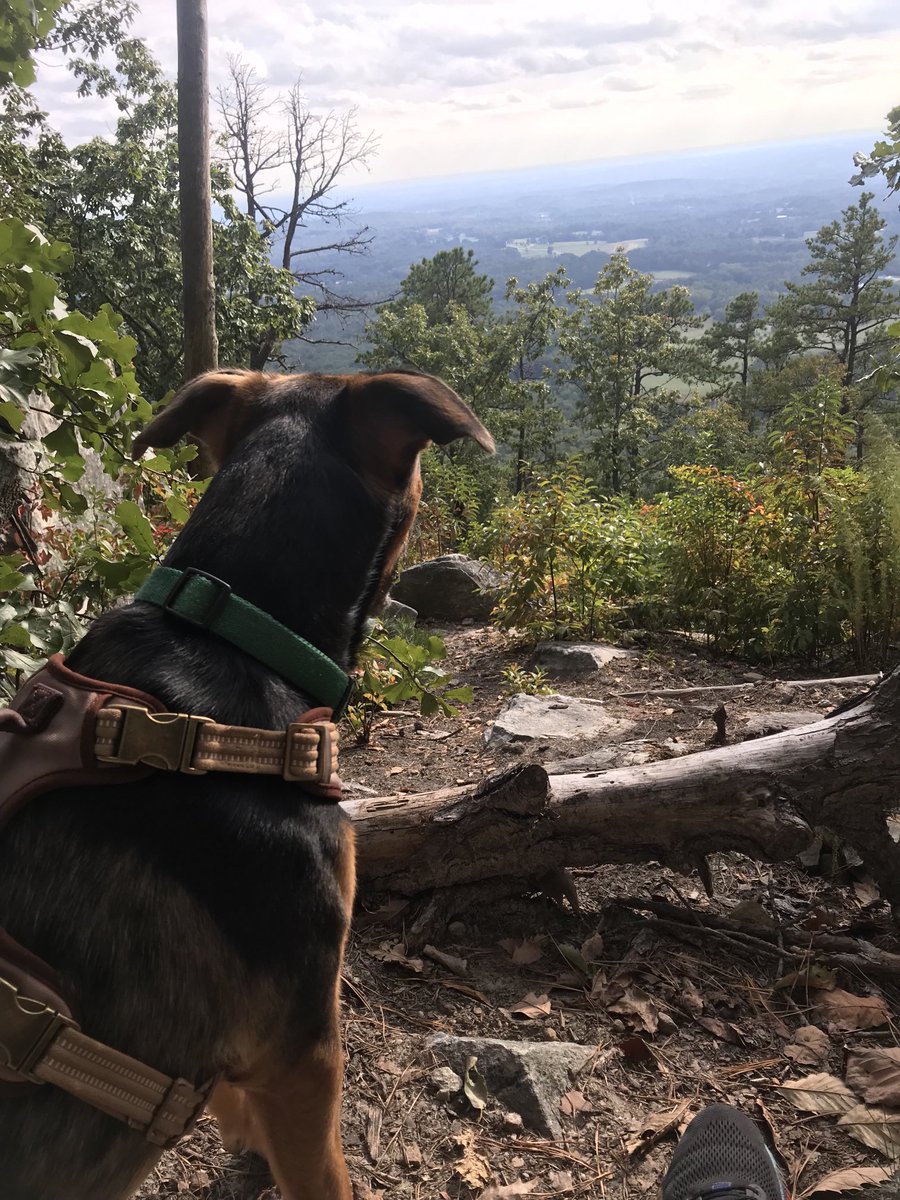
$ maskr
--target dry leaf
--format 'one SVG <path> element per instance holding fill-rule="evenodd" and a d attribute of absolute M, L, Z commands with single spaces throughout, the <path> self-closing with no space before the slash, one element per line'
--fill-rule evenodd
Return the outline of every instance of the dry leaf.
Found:
<path fill-rule="evenodd" d="M 454 1164 L 454 1171 L 465 1184 L 472 1188 L 484 1188 L 492 1176 L 491 1167 L 485 1159 L 475 1151 L 476 1134 L 473 1129 L 465 1128 L 454 1135 L 454 1140 L 460 1154 Z"/>
<path fill-rule="evenodd" d="M 831 1040 L 824 1031 L 813 1025 L 800 1027 L 795 1033 L 792 1041 L 784 1047 L 785 1056 L 800 1065 L 815 1066 L 823 1064 L 826 1060 L 831 1050 Z"/>
<path fill-rule="evenodd" d="M 830 990 L 835 988 L 836 978 L 836 971 L 818 962 L 813 961 L 796 970 L 788 972 L 774 983 L 774 991 L 799 988 L 806 990 L 813 989 Z"/>
<path fill-rule="evenodd" d="M 682 981 L 681 991 L 678 997 L 691 1017 L 696 1018 L 703 1014 L 704 1006 L 704 1001 L 699 991 L 693 981 L 685 977 Z"/>
<path fill-rule="evenodd" d="M 504 1198 L 528 1195 L 532 1193 L 537 1189 L 539 1180 L 524 1181 L 520 1180 L 506 1185 L 493 1184 L 480 1194 L 479 1200 L 504 1200 Z"/>
<path fill-rule="evenodd" d="M 879 1048 L 853 1050 L 848 1057 L 846 1072 L 847 1082 L 870 1104 L 900 1107 L 900 1047 Z"/>
<path fill-rule="evenodd" d="M 838 1119 L 838 1126 L 856 1140 L 869 1147 L 878 1151 L 891 1161 L 900 1158 L 900 1113 L 890 1112 L 884 1109 L 857 1105 Z"/>
<path fill-rule="evenodd" d="M 423 1161 L 423 1157 L 421 1149 L 416 1141 L 411 1143 L 403 1143 L 402 1148 L 402 1152 L 405 1165 L 409 1168 L 415 1168 L 421 1166 Z"/>
<path fill-rule="evenodd" d="M 484 1110 L 487 1104 L 489 1096 L 486 1082 L 477 1068 L 477 1058 L 473 1056 L 467 1059 L 463 1088 L 464 1093 L 473 1107 L 480 1111 Z"/>
<path fill-rule="evenodd" d="M 540 942 L 536 939 L 524 939 L 520 941 L 515 939 L 504 939 L 498 944 L 508 952 L 516 965 L 530 965 L 543 957 L 543 951 Z"/>
<path fill-rule="evenodd" d="M 625 1143 L 626 1154 L 631 1157 L 640 1152 L 647 1152 L 656 1145 L 670 1132 L 676 1130 L 693 1102 L 690 1098 L 679 1103 L 672 1109 L 650 1115 L 644 1122 L 637 1134 Z"/>
<path fill-rule="evenodd" d="M 389 776 L 395 776 L 403 773 L 404 768 L 401 766 L 392 766 L 385 772 Z"/>
<path fill-rule="evenodd" d="M 776 1089 L 802 1111 L 825 1115 L 844 1114 L 857 1105 L 857 1099 L 847 1086 L 836 1076 L 826 1073 L 818 1073 L 782 1085 Z"/>
<path fill-rule="evenodd" d="M 855 896 L 860 903 L 866 906 L 876 903 L 881 898 L 879 889 L 871 877 L 866 876 L 861 880 L 855 881 L 852 886 Z"/>
<path fill-rule="evenodd" d="M 551 1172 L 548 1177 L 548 1182 L 549 1186 L 554 1192 L 563 1194 L 574 1191 L 574 1184 L 572 1175 L 570 1171 L 561 1170 Z"/>
<path fill-rule="evenodd" d="M 596 933 L 584 941 L 581 947 L 581 956 L 589 963 L 597 964 L 602 961 L 604 952 L 604 940 L 601 935 Z"/>
<path fill-rule="evenodd" d="M 837 1194 L 858 1190 L 867 1186 L 886 1182 L 893 1174 L 893 1167 L 864 1167 L 843 1169 L 833 1172 L 819 1180 L 810 1190 L 804 1193 L 805 1197 L 826 1193 Z"/>
<path fill-rule="evenodd" d="M 396 963 L 417 974 L 421 974 L 424 970 L 425 964 L 421 958 L 407 956 L 404 952 L 404 948 L 402 942 L 392 946 L 387 943 L 383 943 L 370 951 L 373 958 L 388 963 Z"/>
<path fill-rule="evenodd" d="M 606 1005 L 609 1012 L 625 1016 L 634 1031 L 644 1031 L 652 1034 L 657 1031 L 659 1023 L 659 1011 L 656 1001 L 640 987 L 627 987 L 619 999 Z"/>
<path fill-rule="evenodd" d="M 529 992 L 525 997 L 509 1010 L 511 1016 L 526 1020 L 530 1020 L 549 1015 L 551 1011 L 551 1001 L 545 993 L 539 996 Z"/>
<path fill-rule="evenodd" d="M 817 992 L 810 997 L 813 1002 L 817 1016 L 837 1029 L 848 1032 L 876 1028 L 888 1023 L 891 1015 L 883 998 L 879 996 L 857 996 L 837 988 L 830 991 Z"/>
<path fill-rule="evenodd" d="M 731 919 L 745 925 L 768 931 L 774 931 L 778 929 L 778 924 L 756 899 L 748 899 L 739 903 L 729 914 Z"/>
<path fill-rule="evenodd" d="M 493 1006 L 491 1000 L 483 993 L 470 985 L 457 980 L 451 980 L 447 979 L 435 981 L 441 986 L 447 989 L 455 991 L 489 1007 Z"/>
<path fill-rule="evenodd" d="M 731 1044 L 743 1047 L 746 1043 L 743 1034 L 739 1028 L 732 1023 L 727 1023 L 718 1018 L 708 1017 L 698 1017 L 696 1020 L 698 1025 L 706 1030 L 719 1039 Z"/>
<path fill-rule="evenodd" d="M 593 1106 L 589 1100 L 587 1100 L 581 1092 L 572 1090 L 566 1093 L 561 1098 L 559 1104 L 560 1110 L 564 1116 L 573 1117 L 581 1113 L 588 1114 L 593 1112 Z"/>

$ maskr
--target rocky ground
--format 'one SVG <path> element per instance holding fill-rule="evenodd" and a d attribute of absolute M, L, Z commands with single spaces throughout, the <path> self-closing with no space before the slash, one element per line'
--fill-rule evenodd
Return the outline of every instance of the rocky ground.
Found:
<path fill-rule="evenodd" d="M 358 1197 L 431 1198 L 610 1196 L 624 1200 L 654 1194 L 680 1129 L 705 1103 L 735 1103 L 757 1118 L 772 1139 L 797 1197 L 811 1195 L 822 1180 L 855 1167 L 863 1176 L 831 1178 L 833 1191 L 876 1178 L 900 1152 L 900 1098 L 896 1022 L 900 975 L 841 967 L 837 958 L 796 948 L 823 930 L 895 953 L 900 947 L 888 910 L 854 855 L 826 847 L 801 863 L 767 866 L 733 855 L 711 861 L 712 897 L 699 880 L 652 864 L 576 871 L 564 889 L 533 892 L 455 914 L 442 944 L 414 953 L 403 938 L 415 908 L 385 897 L 362 896 L 345 975 L 345 1027 L 348 1057 L 343 1136 Z M 503 670 L 528 658 L 522 647 L 486 625 L 444 630 L 452 674 L 475 689 L 475 701 L 454 719 L 388 713 L 377 722 L 369 746 L 345 746 L 341 773 L 353 787 L 378 793 L 413 792 L 474 780 L 519 761 L 558 762 L 593 753 L 598 769 L 692 752 L 709 745 L 720 726 L 733 742 L 827 712 L 858 687 L 793 688 L 675 637 L 643 645 L 577 679 L 551 679 L 564 695 L 603 701 L 604 732 L 559 739 L 553 725 L 527 740 L 485 736 L 507 702 Z M 140 1194 L 147 1200 L 183 1194 L 208 1200 L 276 1200 L 263 1164 L 223 1153 L 212 1120 L 204 1117 L 195 1133 L 164 1158 Z M 753 683 L 739 692 L 623 698 L 622 692 Z M 561 719 L 569 702 L 547 697 Z"/>

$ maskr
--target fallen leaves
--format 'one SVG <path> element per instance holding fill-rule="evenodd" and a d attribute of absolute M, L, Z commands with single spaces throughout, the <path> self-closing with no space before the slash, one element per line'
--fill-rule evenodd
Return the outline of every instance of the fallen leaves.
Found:
<path fill-rule="evenodd" d="M 893 1169 L 889 1167 L 863 1167 L 844 1169 L 832 1172 L 821 1179 L 803 1195 L 810 1196 L 826 1194 L 839 1194 L 855 1191 L 865 1187 L 885 1182 L 892 1176 Z"/>
<path fill-rule="evenodd" d="M 476 1134 L 473 1129 L 465 1128 L 455 1133 L 454 1138 L 458 1157 L 453 1165 L 454 1172 L 463 1183 L 474 1189 L 484 1188 L 488 1183 L 493 1173 L 488 1161 L 475 1150 Z"/>
<path fill-rule="evenodd" d="M 533 964 L 543 957 L 543 951 L 541 943 L 538 939 L 503 939 L 498 943 L 508 953 L 515 964 L 525 966 Z"/>
<path fill-rule="evenodd" d="M 893 1047 L 883 1048 L 879 1047 L 852 1051 L 848 1058 L 846 1070 L 847 1082 L 870 1104 L 900 1107 L 900 1048 Z"/>
<path fill-rule="evenodd" d="M 625 1146 L 626 1154 L 630 1157 L 648 1152 L 669 1134 L 678 1130 L 693 1102 L 690 1097 L 669 1110 L 652 1114 L 645 1120 L 635 1136 L 626 1141 Z"/>
<path fill-rule="evenodd" d="M 785 1056 L 799 1065 L 808 1066 L 817 1066 L 823 1064 L 829 1056 L 832 1046 L 830 1037 L 821 1029 L 813 1025 L 800 1027 L 794 1034 L 792 1041 L 785 1046 L 784 1051 Z"/>
<path fill-rule="evenodd" d="M 504 1200 L 508 1198 L 532 1194 L 538 1188 L 538 1180 L 532 1180 L 526 1181 L 520 1180 L 506 1185 L 492 1184 L 480 1194 L 479 1200 Z"/>
<path fill-rule="evenodd" d="M 567 1117 L 575 1117 L 581 1114 L 588 1114 L 593 1112 L 593 1106 L 580 1091 L 573 1090 L 564 1094 L 560 1099 L 559 1105 L 561 1113 Z"/>
<path fill-rule="evenodd" d="M 870 1148 L 877 1150 L 890 1160 L 900 1159 L 900 1113 L 887 1111 L 881 1108 L 872 1108 L 859 1104 L 848 1111 L 839 1119 L 838 1126 L 851 1137 Z"/>
<path fill-rule="evenodd" d="M 549 1015 L 551 1011 L 551 1002 L 548 995 L 544 994 L 538 995 L 529 992 L 523 999 L 509 1009 L 510 1016 L 523 1020 L 534 1020 Z"/>
<path fill-rule="evenodd" d="M 879 996 L 857 996 L 838 988 L 832 990 L 812 991 L 810 995 L 816 1017 L 837 1030 L 850 1032 L 877 1028 L 888 1023 L 890 1018 L 889 1010 L 883 998 Z"/>
<path fill-rule="evenodd" d="M 827 1073 L 820 1073 L 807 1076 L 797 1081 L 789 1081 L 776 1089 L 802 1111 L 824 1115 L 844 1114 L 852 1109 L 857 1103 L 857 1099 L 845 1083 L 835 1076 Z"/>
<path fill-rule="evenodd" d="M 463 1083 L 463 1090 L 471 1105 L 480 1112 L 486 1107 L 489 1096 L 486 1081 L 477 1068 L 477 1058 L 470 1056 L 467 1060 Z"/>

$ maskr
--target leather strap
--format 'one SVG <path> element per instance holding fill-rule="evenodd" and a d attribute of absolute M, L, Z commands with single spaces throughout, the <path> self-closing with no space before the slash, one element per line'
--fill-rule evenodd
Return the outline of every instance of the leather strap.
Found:
<path fill-rule="evenodd" d="M 352 692 L 352 682 L 347 674 L 320 650 L 267 613 L 233 593 L 226 582 L 192 567 L 182 571 L 165 566 L 155 569 L 136 594 L 134 600 L 156 604 L 166 612 L 227 640 L 291 682 L 322 705 L 331 708 L 338 721 Z"/>
<path fill-rule="evenodd" d="M 189 1129 L 204 1106 L 213 1084 L 197 1089 L 182 1078 L 174 1079 L 126 1055 L 88 1037 L 75 1027 L 64 1026 L 33 1069 L 34 1079 L 54 1085 L 141 1132 L 148 1141 L 160 1147 L 170 1147 Z"/>
<path fill-rule="evenodd" d="M 0 974 L 0 1059 L 8 1075 L 25 1083 L 50 1083 L 139 1131 L 153 1144 L 168 1148 L 188 1130 L 205 1103 L 214 1081 L 198 1089 L 183 1079 L 175 1079 L 85 1035 L 62 1006 L 42 1002 L 16 987 L 14 983 Z"/>
<path fill-rule="evenodd" d="M 219 724 L 209 719 L 186 714 L 152 713 L 142 707 L 114 704 L 102 709 L 97 715 L 95 727 L 95 753 L 98 761 L 121 765 L 141 763 L 161 769 L 196 775 L 212 771 L 278 775 L 290 782 L 326 786 L 332 783 L 338 756 L 338 730 L 332 721 L 295 722 L 282 731 Z"/>

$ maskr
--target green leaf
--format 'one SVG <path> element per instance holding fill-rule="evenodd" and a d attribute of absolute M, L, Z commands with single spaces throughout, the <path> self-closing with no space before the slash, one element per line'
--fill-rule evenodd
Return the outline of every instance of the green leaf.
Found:
<path fill-rule="evenodd" d="M 115 509 L 115 517 L 138 551 L 144 554 L 151 555 L 155 554 L 156 547 L 150 522 L 138 505 L 133 500 L 122 500 Z"/>
<path fill-rule="evenodd" d="M 25 420 L 26 414 L 14 403 L 7 399 L 0 400 L 0 420 L 4 421 L 12 430 L 15 434 L 20 431 Z M 0 395 L 3 395 L 7 390 L 0 384 Z"/>
<path fill-rule="evenodd" d="M 175 493 L 168 493 L 164 501 L 167 510 L 174 520 L 183 523 L 187 521 L 190 515 L 190 509 L 180 496 Z"/>
<path fill-rule="evenodd" d="M 14 622 L 6 625 L 0 632 L 0 643 L 26 650 L 32 646 L 32 640 L 28 630 L 22 623 Z"/>

